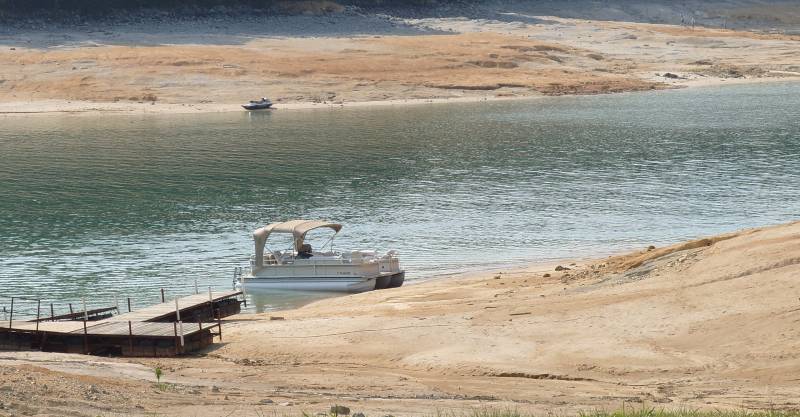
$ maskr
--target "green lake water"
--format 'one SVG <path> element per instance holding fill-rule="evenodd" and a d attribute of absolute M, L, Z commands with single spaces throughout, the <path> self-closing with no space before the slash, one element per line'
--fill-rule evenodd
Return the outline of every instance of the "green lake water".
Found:
<path fill-rule="evenodd" d="M 132 296 L 135 306 L 157 302 L 162 287 L 171 295 L 193 292 L 195 280 L 201 287 L 230 288 L 234 266 L 246 266 L 252 250 L 251 232 L 266 223 L 293 218 L 328 218 L 346 225 L 335 244 L 337 248 L 398 249 L 410 282 L 469 270 L 564 258 L 593 256 L 800 218 L 800 83 L 693 89 L 662 92 L 485 103 L 220 114 L 2 117 L 0 126 L 0 306 L 12 295 L 41 298 L 59 305 L 85 297 L 95 307 Z M 310 299 L 298 294 L 282 297 L 256 296 L 258 309 L 275 308 Z"/>

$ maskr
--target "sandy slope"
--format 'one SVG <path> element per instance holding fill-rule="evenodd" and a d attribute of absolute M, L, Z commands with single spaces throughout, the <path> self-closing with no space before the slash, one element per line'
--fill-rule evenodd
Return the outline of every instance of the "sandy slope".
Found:
<path fill-rule="evenodd" d="M 29 114 L 39 112 L 167 112 L 240 111 L 239 103 L 266 94 L 287 108 L 348 105 L 353 102 L 488 99 L 544 95 L 608 93 L 701 84 L 794 78 L 800 79 L 799 35 L 693 28 L 685 26 L 526 15 L 499 5 L 497 10 L 485 10 L 486 18 L 449 17 L 376 20 L 376 16 L 329 15 L 308 22 L 308 17 L 287 17 L 263 24 L 280 26 L 275 31 L 259 30 L 259 25 L 234 21 L 172 28 L 167 24 L 149 24 L 92 29 L 14 30 L 0 37 L 0 113 Z M 800 13 L 800 5 L 781 5 L 784 17 Z M 665 72 L 676 74 L 678 78 L 663 78 Z"/>
<path fill-rule="evenodd" d="M 527 270 L 432 281 L 400 288 L 322 301 L 296 310 L 270 314 L 284 320 L 271 320 L 266 316 L 243 316 L 225 325 L 225 343 L 203 357 L 155 361 L 87 358 L 80 356 L 33 353 L 0 355 L 0 402 L 17 411 L 26 406 L 34 413 L 93 415 L 100 411 L 138 413 L 158 410 L 166 415 L 225 415 L 234 411 L 242 415 L 303 410 L 315 413 L 337 403 L 371 414 L 424 414 L 443 408 L 510 407 L 541 412 L 620 407 L 623 402 L 671 407 L 798 408 L 800 395 L 796 376 L 800 370 L 799 330 L 800 222 L 781 226 L 743 232 L 574 265 L 569 271 L 553 272 L 553 265 L 538 265 Z M 165 368 L 170 388 L 162 392 L 152 386 L 152 368 L 159 364 Z"/>

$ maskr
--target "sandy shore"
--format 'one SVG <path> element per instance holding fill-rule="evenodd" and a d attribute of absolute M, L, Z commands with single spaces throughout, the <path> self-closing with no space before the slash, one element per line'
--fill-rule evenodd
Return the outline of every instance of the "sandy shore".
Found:
<path fill-rule="evenodd" d="M 10 29 L 0 35 L 0 114 L 75 113 L 181 113 L 239 111 L 241 102 L 268 95 L 283 109 L 503 99 L 572 94 L 596 94 L 766 80 L 800 80 L 799 35 L 752 32 L 662 24 L 527 15 L 507 6 L 485 12 L 486 18 L 453 17 L 411 18 L 344 13 L 314 17 L 283 17 L 262 22 L 239 22 L 232 20 L 210 23 L 171 25 L 167 23 L 128 24 L 100 28 Z M 789 17 L 794 10 L 790 4 L 783 14 Z"/>
<path fill-rule="evenodd" d="M 235 317 L 224 324 L 224 342 L 204 354 L 178 359 L 121 359 L 38 353 L 1 353 L 0 415 L 26 412 L 39 415 L 155 414 L 172 416 L 293 414 L 325 412 L 335 403 L 372 415 L 430 415 L 439 410 L 467 410 L 477 407 L 508 408 L 545 414 L 643 405 L 671 408 L 797 409 L 800 393 L 795 376 L 800 368 L 797 322 L 798 318 L 797 276 L 800 271 L 800 222 L 786 225 L 739 232 L 592 261 L 560 263 L 569 269 L 557 271 L 554 264 L 538 265 L 519 270 L 469 275 L 317 302 L 296 310 Z M 155 386 L 153 368 L 164 368 L 166 389 Z"/>

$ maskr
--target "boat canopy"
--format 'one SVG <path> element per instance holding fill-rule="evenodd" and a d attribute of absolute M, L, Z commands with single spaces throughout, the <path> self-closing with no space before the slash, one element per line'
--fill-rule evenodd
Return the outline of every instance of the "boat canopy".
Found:
<path fill-rule="evenodd" d="M 277 233 L 292 234 L 293 236 L 295 250 L 301 247 L 305 238 L 306 233 L 317 228 L 329 228 L 338 233 L 341 229 L 343 225 L 322 220 L 289 220 L 291 221 L 273 223 L 258 229 L 253 234 L 255 245 L 255 256 L 256 266 L 263 267 L 263 255 L 265 244 L 269 236 L 273 233 Z"/>

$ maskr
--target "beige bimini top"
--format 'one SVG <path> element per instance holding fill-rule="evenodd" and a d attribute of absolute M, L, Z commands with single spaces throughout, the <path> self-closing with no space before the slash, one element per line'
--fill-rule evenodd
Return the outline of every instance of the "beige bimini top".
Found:
<path fill-rule="evenodd" d="M 295 249 L 300 248 L 303 244 L 306 233 L 314 229 L 321 228 L 329 228 L 338 233 L 343 228 L 341 224 L 334 223 L 323 220 L 291 220 L 284 222 L 272 223 L 264 227 L 257 229 L 253 234 L 255 245 L 255 254 L 256 266 L 263 267 L 263 253 L 266 241 L 271 233 L 291 233 L 293 236 Z"/>

